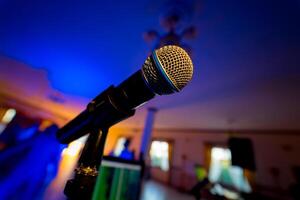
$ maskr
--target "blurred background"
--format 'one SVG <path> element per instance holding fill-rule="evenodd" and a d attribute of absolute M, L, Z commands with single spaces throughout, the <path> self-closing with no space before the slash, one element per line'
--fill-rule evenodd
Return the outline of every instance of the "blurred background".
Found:
<path fill-rule="evenodd" d="M 160 96 L 136 110 L 136 115 L 110 128 L 104 151 L 105 155 L 121 157 L 127 152 L 125 159 L 139 160 L 141 141 L 147 119 L 152 118 L 150 147 L 146 157 L 145 177 L 140 185 L 140 199 L 147 200 L 180 199 L 300 199 L 300 145 L 300 11 L 300 2 L 296 0 L 207 1 L 199 0 L 81 1 L 67 1 L 1 0 L 0 5 L 0 199 L 43 199 L 56 200 L 65 199 L 63 189 L 67 180 L 71 177 L 79 155 L 84 145 L 85 137 L 66 145 L 59 144 L 55 137 L 56 131 L 83 110 L 89 101 L 109 86 L 118 84 L 140 68 L 149 54 L 156 48 L 170 44 L 181 46 L 190 54 L 194 65 L 194 74 L 191 83 L 180 92 L 171 96 Z M 127 199 L 120 196 L 110 199 Z"/>

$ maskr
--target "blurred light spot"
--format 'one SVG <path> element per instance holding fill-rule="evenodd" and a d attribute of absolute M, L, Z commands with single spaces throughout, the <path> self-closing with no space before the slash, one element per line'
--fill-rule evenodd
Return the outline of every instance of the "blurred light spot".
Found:
<path fill-rule="evenodd" d="M 14 118 L 16 114 L 16 110 L 11 108 L 7 110 L 2 119 L 2 122 L 6 124 L 10 123 L 13 118 Z"/>
<path fill-rule="evenodd" d="M 70 143 L 67 148 L 65 148 L 62 152 L 62 156 L 71 156 L 73 157 L 78 155 L 83 147 L 87 138 L 87 136 L 84 136 Z"/>

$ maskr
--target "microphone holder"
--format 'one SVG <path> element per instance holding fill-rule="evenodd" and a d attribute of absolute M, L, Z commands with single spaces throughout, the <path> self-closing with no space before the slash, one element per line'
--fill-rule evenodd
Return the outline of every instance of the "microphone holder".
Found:
<path fill-rule="evenodd" d="M 134 110 L 124 110 L 119 103 L 121 99 L 114 95 L 116 89 L 111 85 L 106 91 L 94 99 L 88 104 L 87 109 L 84 113 L 88 112 L 89 117 L 88 120 L 89 124 L 84 126 L 87 128 L 81 130 L 79 135 L 83 135 L 89 132 L 89 135 L 80 157 L 76 168 L 74 171 L 74 178 L 68 181 L 67 181 L 64 192 L 68 199 L 91 199 L 101 164 L 105 143 L 109 128 L 115 123 L 110 123 L 110 121 L 118 119 L 119 121 L 134 115 Z M 63 138 L 64 134 L 69 137 L 69 132 L 73 133 L 73 130 L 78 130 L 78 127 L 82 127 L 86 122 L 85 118 L 81 118 L 82 114 L 74 120 L 68 125 L 67 129 L 60 134 L 59 137 Z M 107 109 L 101 112 L 97 112 L 97 107 L 105 104 Z"/>
<path fill-rule="evenodd" d="M 75 173 L 74 178 L 68 181 L 65 187 L 64 192 L 68 199 L 91 199 L 96 182 L 103 155 L 104 145 L 105 145 L 108 129 L 100 129 L 94 128 L 91 132 L 84 147 L 81 155 L 79 159 L 78 164 L 74 172 Z"/>

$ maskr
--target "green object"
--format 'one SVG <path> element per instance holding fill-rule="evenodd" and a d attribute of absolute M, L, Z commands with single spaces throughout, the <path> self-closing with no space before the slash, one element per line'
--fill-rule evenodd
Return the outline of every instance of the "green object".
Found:
<path fill-rule="evenodd" d="M 207 177 L 206 169 L 204 167 L 200 166 L 196 166 L 195 170 L 196 172 L 196 176 L 198 181 L 202 181 L 203 179 Z"/>
<path fill-rule="evenodd" d="M 102 161 L 102 163 L 95 187 L 92 200 L 139 200 L 139 195 L 141 180 L 141 166 L 136 164 L 131 164 L 114 161 Z"/>

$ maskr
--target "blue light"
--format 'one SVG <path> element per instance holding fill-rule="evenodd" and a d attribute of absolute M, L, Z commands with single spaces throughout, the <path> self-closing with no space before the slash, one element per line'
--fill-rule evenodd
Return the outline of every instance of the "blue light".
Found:
<path fill-rule="evenodd" d="M 120 0 L 117 7 L 113 4 L 100 1 L 95 1 L 91 4 L 84 1 L 77 1 L 70 4 L 65 1 L 57 1 L 37 2 L 32 0 L 20 2 L 14 0 L 5 2 L 5 6 L 0 8 L 0 52 L 21 61 L 33 67 L 44 69 L 48 72 L 50 81 L 53 87 L 63 93 L 91 98 L 96 95 L 110 85 L 119 83 L 133 72 L 140 68 L 144 61 L 149 50 L 145 47 L 142 34 L 151 24 L 158 24 L 157 19 L 150 16 L 145 11 L 139 8 L 146 6 L 143 1 L 132 4 Z M 123 20 L 127 20 L 125 24 Z"/>

